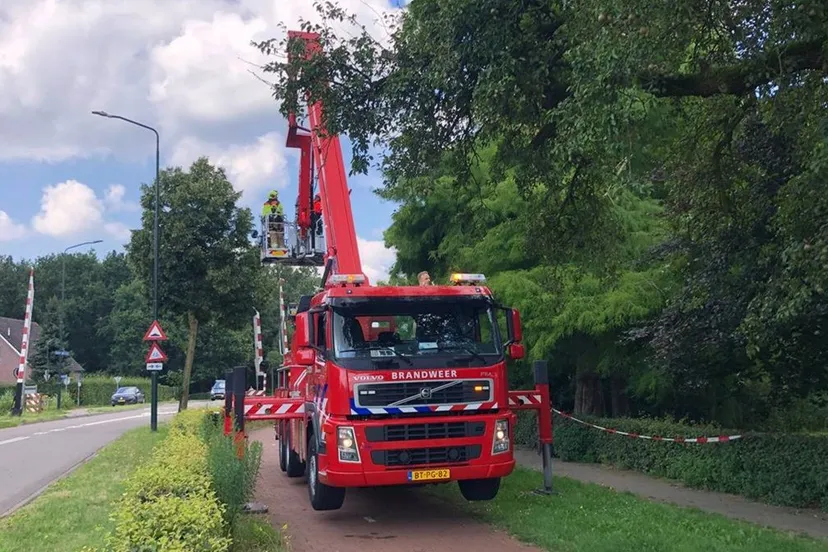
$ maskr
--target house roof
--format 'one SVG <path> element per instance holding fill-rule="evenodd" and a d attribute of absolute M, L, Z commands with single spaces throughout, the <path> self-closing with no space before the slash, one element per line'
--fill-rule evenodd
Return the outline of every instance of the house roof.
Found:
<path fill-rule="evenodd" d="M 0 334 L 13 348 L 19 352 L 22 342 L 24 324 L 24 320 L 12 319 L 13 318 L 0 317 Z M 40 326 L 33 320 L 31 328 L 31 332 L 29 342 L 29 351 L 31 352 L 41 332 Z"/>
<path fill-rule="evenodd" d="M 19 356 L 22 340 L 24 321 L 22 320 L 4 317 L 0 317 L 0 337 L 9 344 Z M 31 332 L 29 343 L 29 359 L 30 359 L 41 333 L 41 329 L 37 322 L 32 321 Z M 85 371 L 83 368 L 73 357 L 68 357 L 66 367 L 67 371 L 73 373 Z"/>

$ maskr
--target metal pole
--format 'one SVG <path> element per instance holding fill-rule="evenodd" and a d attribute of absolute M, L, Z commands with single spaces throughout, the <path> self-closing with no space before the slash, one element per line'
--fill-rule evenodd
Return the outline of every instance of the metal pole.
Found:
<path fill-rule="evenodd" d="M 159 259 L 158 245 L 159 239 L 159 212 L 160 190 L 160 139 L 156 130 L 152 129 L 156 137 L 156 169 L 154 189 L 155 193 L 153 243 L 154 268 L 153 271 L 153 320 L 158 320 L 158 281 Z M 151 376 L 151 431 L 157 431 L 158 404 L 158 386 L 157 371 L 153 370 Z"/>
<path fill-rule="evenodd" d="M 61 346 L 61 350 L 65 350 L 68 345 L 68 340 L 64 341 L 65 294 L 65 287 L 66 277 L 65 273 L 66 261 L 66 257 L 69 250 L 86 245 L 91 245 L 100 243 L 104 240 L 93 240 L 72 245 L 65 248 L 61 257 L 62 264 L 61 279 L 61 296 L 60 305 L 59 328 L 59 338 Z M 62 376 L 65 365 L 66 356 L 61 356 L 59 363 L 59 375 Z M 61 393 L 59 388 L 58 395 L 58 409 L 61 405 Z M 78 387 L 78 406 L 80 398 L 80 387 Z"/>
<path fill-rule="evenodd" d="M 160 137 L 158 132 L 155 128 L 122 116 L 110 114 L 103 111 L 93 111 L 92 114 L 107 118 L 118 119 L 151 131 L 155 134 L 156 142 L 156 165 L 154 191 L 154 196 L 153 247 L 153 320 L 158 320 L 158 301 L 159 245 L 159 214 L 160 192 Z M 151 431 L 157 431 L 158 390 L 157 371 L 153 370 L 151 374 Z"/>
<path fill-rule="evenodd" d="M 549 390 L 548 363 L 544 360 L 538 360 L 533 363 L 534 380 L 536 388 L 543 398 L 538 415 L 539 440 L 541 447 L 543 474 L 543 489 L 537 489 L 534 493 L 546 495 L 553 494 L 552 449 L 552 435 Z"/>

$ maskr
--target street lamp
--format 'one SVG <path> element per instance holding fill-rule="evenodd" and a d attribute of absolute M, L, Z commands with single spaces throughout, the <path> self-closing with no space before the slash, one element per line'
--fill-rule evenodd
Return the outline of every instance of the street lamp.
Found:
<path fill-rule="evenodd" d="M 151 131 L 155 134 L 156 142 L 156 154 L 155 195 L 153 233 L 153 303 L 153 320 L 158 320 L 158 282 L 159 260 L 158 246 L 159 242 L 160 165 L 160 138 L 157 130 L 149 126 L 122 116 L 110 114 L 104 111 L 92 111 L 93 115 L 114 119 L 118 119 Z M 151 431 L 157 431 L 157 400 L 158 396 L 157 387 L 157 371 L 153 370 L 151 374 Z"/>
<path fill-rule="evenodd" d="M 104 240 L 87 241 L 72 245 L 64 249 L 61 259 L 62 263 L 61 280 L 61 301 L 60 308 L 59 331 L 59 337 L 62 343 L 64 338 L 64 327 L 65 305 L 65 277 L 66 257 L 69 250 L 86 245 L 91 245 L 100 243 Z M 58 409 L 61 405 L 61 397 L 60 388 L 58 388 Z M 63 355 L 60 359 L 64 359 Z"/>

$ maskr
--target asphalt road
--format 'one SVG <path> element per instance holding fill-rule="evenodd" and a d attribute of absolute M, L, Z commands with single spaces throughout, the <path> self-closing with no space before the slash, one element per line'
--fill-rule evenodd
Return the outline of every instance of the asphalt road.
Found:
<path fill-rule="evenodd" d="M 148 405 L 145 409 L 119 410 L 113 407 L 113 412 L 24 425 L 0 430 L 0 517 L 5 516 L 35 497 L 52 482 L 66 474 L 81 463 L 95 454 L 100 448 L 121 436 L 127 430 L 142 426 L 149 426 L 150 410 Z M 159 406 L 159 422 L 168 419 L 177 412 L 177 405 L 164 404 Z M 190 401 L 189 408 L 203 407 L 206 401 Z"/>

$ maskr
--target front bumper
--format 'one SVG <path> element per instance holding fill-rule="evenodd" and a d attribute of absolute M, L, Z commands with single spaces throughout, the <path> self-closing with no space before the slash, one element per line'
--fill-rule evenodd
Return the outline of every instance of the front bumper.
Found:
<path fill-rule="evenodd" d="M 319 455 L 319 478 L 321 482 L 334 487 L 364 487 L 440 483 L 462 480 L 506 477 L 516 468 L 512 448 L 503 453 L 492 454 L 495 420 L 509 419 L 511 444 L 515 442 L 513 436 L 515 418 L 513 414 L 490 413 L 482 415 L 445 417 L 437 416 L 387 420 L 354 421 L 332 420 L 332 426 L 348 426 L 354 429 L 357 445 L 360 455 L 360 462 L 340 462 L 334 432 L 326 435 L 325 453 Z M 378 428 L 400 426 L 421 426 L 425 424 L 486 424 L 482 434 L 458 437 L 400 440 L 368 440 L 368 430 L 376 436 Z M 412 470 L 440 470 L 449 469 L 449 478 L 436 480 L 411 481 Z M 389 458 L 399 459 L 401 452 L 406 451 L 412 456 L 423 457 L 422 452 L 427 449 L 438 453 L 425 455 L 436 461 L 402 464 L 398 462 L 389 462 Z M 450 449 L 462 449 L 475 452 L 458 461 L 447 461 L 442 453 Z"/>
<path fill-rule="evenodd" d="M 329 468 L 319 474 L 320 481 L 330 486 L 337 487 L 370 487 L 377 486 L 410 485 L 409 472 L 413 469 L 436 469 L 444 467 L 450 470 L 450 478 L 443 480 L 418 482 L 413 484 L 429 484 L 471 479 L 495 478 L 508 476 L 515 469 L 515 460 L 508 454 L 510 458 L 507 462 L 489 463 L 483 463 L 478 465 L 413 466 L 409 469 L 402 468 L 398 469 L 374 470 L 358 472 L 359 473 L 333 470 Z"/>

